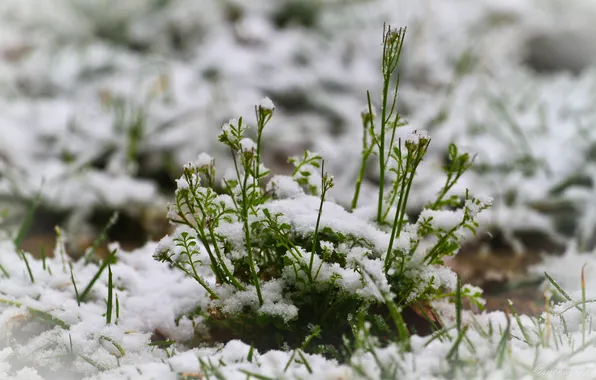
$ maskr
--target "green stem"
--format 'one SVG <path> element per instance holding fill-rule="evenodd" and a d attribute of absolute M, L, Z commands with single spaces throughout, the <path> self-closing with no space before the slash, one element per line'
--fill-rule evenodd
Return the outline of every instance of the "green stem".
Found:
<path fill-rule="evenodd" d="M 191 212 L 197 224 L 197 234 L 206 250 L 207 250 L 213 265 L 218 267 L 216 274 L 219 274 L 221 280 L 223 281 L 227 278 L 235 287 L 242 290 L 246 289 L 237 280 L 229 270 L 225 264 L 214 233 L 212 225 L 206 228 L 205 223 L 203 220 L 199 221 L 196 217 L 196 212 Z M 194 192 L 193 193 L 193 199 L 204 218 L 207 214 L 207 212 Z M 212 252 L 206 235 L 204 231 L 206 229 L 209 231 L 210 235 L 215 251 L 215 255 L 217 258 L 217 262 Z M 187 177 L 187 181 L 191 181 L 191 177 Z M 188 197 L 186 196 L 187 203 L 190 203 Z M 219 266 L 223 271 L 223 275 L 221 272 Z"/>
<path fill-rule="evenodd" d="M 398 127 L 398 123 L 400 118 L 399 112 L 392 124 L 392 133 L 389 146 L 387 151 L 388 152 L 385 163 L 388 165 L 390 156 L 392 151 L 395 140 L 396 132 Z M 399 77 L 397 82 L 395 91 L 393 95 L 392 104 L 391 109 L 388 116 L 388 119 L 391 119 L 394 113 L 395 108 L 397 100 L 397 90 L 399 87 Z"/>
<path fill-rule="evenodd" d="M 195 268 L 191 263 L 191 267 L 193 271 L 192 273 L 187 269 L 176 262 L 173 262 L 172 265 L 177 268 L 181 270 L 189 276 L 196 280 L 210 295 L 213 299 L 219 299 L 219 297 L 207 284 L 198 274 Z M 192 260 L 190 255 L 187 253 L 189 260 Z"/>
<path fill-rule="evenodd" d="M 255 167 L 254 171 L 256 180 L 259 181 L 260 177 L 260 156 L 261 148 L 262 134 L 263 130 L 269 119 L 265 119 L 259 111 L 258 105 L 255 109 L 257 120 L 257 144 L 255 162 Z"/>
<path fill-rule="evenodd" d="M 388 271 L 391 261 L 392 251 L 395 238 L 400 235 L 401 228 L 398 228 L 398 224 L 400 224 L 401 219 L 400 215 L 400 211 L 402 207 L 402 203 L 405 203 L 404 190 L 406 185 L 407 177 L 407 172 L 411 158 L 411 154 L 407 154 L 405 172 L 402 178 L 402 183 L 400 189 L 401 194 L 400 195 L 395 215 L 391 233 L 390 240 L 388 247 L 384 265 L 386 271 Z"/>
<path fill-rule="evenodd" d="M 402 152 L 401 147 L 401 138 L 398 143 L 397 154 L 395 160 L 397 164 L 397 177 L 395 181 L 392 189 L 390 193 L 389 200 L 388 204 L 390 205 L 394 203 L 399 192 L 400 188 L 397 184 L 403 180 L 403 176 L 406 170 L 403 166 Z M 390 211 L 390 207 L 384 212 L 383 219 L 386 219 Z"/>
<path fill-rule="evenodd" d="M 211 266 L 216 277 L 219 281 L 223 282 L 225 281 L 225 277 L 221 272 L 216 259 L 208 243 L 208 240 L 204 234 L 202 230 L 202 222 L 197 219 L 194 210 L 194 208 L 187 195 L 184 195 L 187 204 L 195 222 L 197 225 L 197 229 L 194 226 L 182 212 L 178 212 L 178 216 L 182 219 L 184 223 L 195 230 L 202 244 L 205 248 L 209 256 L 211 262 Z M 182 210 L 181 204 L 177 198 L 177 209 Z M 194 266 L 191 259 L 191 266 L 195 267 Z"/>
<path fill-rule="evenodd" d="M 221 252 L 217 243 L 213 227 L 209 227 L 209 231 L 211 239 L 213 243 L 216 254 L 225 273 L 236 288 L 240 290 L 245 290 L 245 288 L 236 278 L 230 271 L 223 260 Z"/>
<path fill-rule="evenodd" d="M 389 82 L 385 77 L 383 88 L 382 113 L 381 122 L 381 126 L 379 144 L 379 173 L 380 179 L 378 196 L 377 215 L 377 223 L 382 224 L 383 220 L 382 216 L 385 179 L 385 143 L 386 115 L 387 97 Z M 384 50 L 383 55 L 386 48 L 384 44 Z"/>
<path fill-rule="evenodd" d="M 398 206 L 394 220 L 392 230 L 389 246 L 385 261 L 385 270 L 387 271 L 389 268 L 391 261 L 390 261 L 393 243 L 395 238 L 400 236 L 404 224 L 404 219 L 406 216 L 406 212 L 407 202 L 415 174 L 430 142 L 430 140 L 424 144 L 419 145 L 416 151 L 407 155 L 406 168 L 407 171 L 404 175 L 404 182 L 402 185 L 402 189 Z M 412 162 L 412 166 L 410 170 L 409 168 L 408 162 Z M 408 171 L 410 173 L 409 178 L 407 175 Z M 405 184 L 405 193 L 403 187 Z M 412 154 L 416 155 L 412 158 Z"/>
<path fill-rule="evenodd" d="M 429 253 L 424 257 L 423 263 L 427 263 L 427 259 L 429 264 L 438 256 L 438 253 L 437 253 L 439 249 L 442 245 L 449 237 L 453 235 L 453 233 L 464 223 L 461 223 L 449 230 L 447 234 L 443 235 L 440 240 L 436 243 Z"/>
<path fill-rule="evenodd" d="M 368 136 L 367 131 L 369 127 L 366 118 L 363 121 L 363 128 L 362 151 L 362 156 L 359 173 L 357 179 L 354 193 L 351 205 L 352 210 L 356 209 L 358 201 L 362 183 L 364 178 L 366 168 L 366 164 L 370 155 L 373 151 L 374 145 L 371 141 L 371 147 L 368 146 Z M 369 104 L 369 115 L 371 126 L 373 122 L 373 118 L 372 111 L 370 108 L 370 102 Z"/>
<path fill-rule="evenodd" d="M 313 241 L 313 246 L 311 252 L 308 275 L 310 281 L 312 284 L 312 269 L 314 262 L 314 258 L 318 241 L 318 233 L 320 225 L 320 220 L 322 215 L 322 211 L 325 197 L 327 191 L 327 187 L 325 181 L 325 176 L 326 175 L 322 174 L 321 185 L 321 198 L 317 218 L 314 234 Z M 321 172 L 324 173 L 324 160 L 321 167 Z"/>
<path fill-rule="evenodd" d="M 247 191 L 248 173 L 244 172 L 244 176 L 242 190 L 242 211 L 243 227 L 245 236 L 246 246 L 248 256 L 251 275 L 254 283 L 260 305 L 263 305 L 263 299 L 260 287 L 259 280 L 258 276 L 256 272 L 252 248 L 250 232 L 248 220 L 248 216 Z"/>

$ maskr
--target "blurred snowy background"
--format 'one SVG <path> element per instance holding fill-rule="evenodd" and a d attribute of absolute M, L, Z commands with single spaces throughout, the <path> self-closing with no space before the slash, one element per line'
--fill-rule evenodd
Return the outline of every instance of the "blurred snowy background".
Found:
<path fill-rule="evenodd" d="M 207 150 L 216 157 L 221 172 L 230 162 L 228 154 L 216 141 L 221 125 L 230 118 L 242 115 L 253 121 L 254 106 L 262 96 L 269 96 L 278 107 L 265 137 L 266 166 L 283 172 L 287 156 L 301 153 L 306 148 L 324 154 L 327 169 L 336 176 L 335 199 L 348 205 L 359 163 L 361 132 L 360 112 L 365 106 L 367 89 L 378 100 L 382 23 L 408 27 L 401 66 L 399 108 L 413 129 L 427 129 L 432 137 L 430 152 L 417 179 L 412 207 L 419 210 L 441 186 L 441 166 L 451 141 L 477 156 L 474 168 L 455 191 L 463 192 L 466 187 L 495 198 L 495 207 L 484 218 L 488 230 L 503 237 L 514 249 L 560 250 L 565 240 L 576 236 L 585 247 L 592 246 L 596 212 L 596 48 L 592 37 L 596 31 L 596 1 L 590 0 L 181 0 L 3 0 L 0 6 L 0 208 L 6 208 L 4 227 L 17 228 L 32 200 L 40 193 L 42 203 L 32 228 L 29 250 L 35 251 L 44 241 L 35 236 L 53 236 L 53 226 L 60 223 L 80 249 L 94 238 L 115 209 L 121 211 L 121 218 L 110 237 L 137 245 L 165 234 L 165 208 L 183 164 Z M 361 200 L 377 185 L 377 173 L 370 170 Z"/>

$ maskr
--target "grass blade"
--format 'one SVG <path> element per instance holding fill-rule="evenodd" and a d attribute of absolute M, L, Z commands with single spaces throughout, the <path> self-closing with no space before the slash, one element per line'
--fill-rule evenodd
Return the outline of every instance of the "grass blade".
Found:
<path fill-rule="evenodd" d="M 106 341 L 110 343 L 115 347 L 118 352 L 118 354 L 110 353 L 114 356 L 119 357 L 124 357 L 125 355 L 125 351 L 121 345 L 112 338 L 104 335 L 101 335 L 99 338 L 100 343 L 104 341 Z"/>
<path fill-rule="evenodd" d="M 35 213 L 39 206 L 41 202 L 41 189 L 36 195 L 31 204 L 27 212 L 25 219 L 21 225 L 14 240 L 14 244 L 17 250 L 20 249 L 21 245 L 23 242 L 32 224 Z"/>
<path fill-rule="evenodd" d="M 52 325 L 58 326 L 64 329 L 68 329 L 69 325 L 65 322 L 53 316 L 49 313 L 45 312 L 41 310 L 29 307 L 19 302 L 0 298 L 0 303 L 7 305 L 19 307 L 25 306 L 30 314 L 35 318 Z"/>
<path fill-rule="evenodd" d="M 69 262 L 70 272 L 71 277 L 71 281 L 73 285 L 77 302 L 78 306 L 80 306 L 81 298 L 79 294 L 76 282 L 74 276 L 73 267 L 72 263 Z"/>
<path fill-rule="evenodd" d="M 107 301 L 106 318 L 106 324 L 111 324 L 113 303 L 113 287 L 112 274 L 111 267 L 108 263 L 108 297 Z"/>
<path fill-rule="evenodd" d="M 20 255 L 23 260 L 25 263 L 29 277 L 30 277 L 31 283 L 35 283 L 35 280 L 28 260 L 26 256 L 26 253 L 22 250 L 20 250 Z"/>
<path fill-rule="evenodd" d="M 0 265 L 0 270 L 6 278 L 10 278 L 10 275 L 9 274 L 4 267 L 5 266 Z"/>
<path fill-rule="evenodd" d="M 586 312 L 586 290 L 585 275 L 584 271 L 585 267 L 588 264 L 584 264 L 581 269 L 580 282 L 581 285 L 582 299 L 582 344 L 585 344 L 586 332 L 586 317 L 587 319 Z"/>
<path fill-rule="evenodd" d="M 527 344 L 531 344 L 528 333 L 521 322 L 521 319 L 519 315 L 516 311 L 511 300 L 508 300 L 509 306 L 512 313 L 524 337 L 525 341 Z"/>
<path fill-rule="evenodd" d="M 117 250 L 113 250 L 110 254 L 106 259 L 104 259 L 102 264 L 94 276 L 90 281 L 89 283 L 80 295 L 79 302 L 83 302 L 94 285 L 97 280 L 98 280 L 102 273 L 109 264 L 113 262 L 113 258 L 114 259 L 117 252 Z"/>
<path fill-rule="evenodd" d="M 109 220 L 103 228 L 100 233 L 98 237 L 94 241 L 92 246 L 86 250 L 84 257 L 84 261 L 85 265 L 87 265 L 99 247 L 103 242 L 107 240 L 107 234 L 110 229 L 116 224 L 119 218 L 119 212 L 114 212 Z"/>
<path fill-rule="evenodd" d="M 544 274 L 547 279 L 557 290 L 567 301 L 573 301 L 569 294 L 565 292 L 559 284 L 546 272 L 544 272 Z M 580 306 L 574 306 L 581 312 L 583 312 L 582 308 L 578 307 Z"/>
<path fill-rule="evenodd" d="M 507 325 L 505 330 L 502 334 L 497 350 L 497 368 L 502 368 L 503 362 L 504 362 L 505 354 L 507 346 L 507 342 L 509 341 L 510 330 L 511 326 L 511 320 L 508 316 L 507 321 Z"/>

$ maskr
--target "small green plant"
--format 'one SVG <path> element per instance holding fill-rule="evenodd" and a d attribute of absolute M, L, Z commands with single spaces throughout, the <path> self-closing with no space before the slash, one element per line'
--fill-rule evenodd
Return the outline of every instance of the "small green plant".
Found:
<path fill-rule="evenodd" d="M 472 161 L 468 153 L 460 154 L 454 145 L 450 151 L 445 184 L 416 220 L 411 221 L 405 210 L 414 177 L 430 143 L 430 138 L 424 131 L 412 131 L 403 139 L 397 129 L 406 126 L 396 109 L 397 84 L 392 96 L 389 91 L 405 37 L 405 29 L 395 30 L 386 26 L 383 36 L 383 88 L 380 119 L 374 114 L 370 94 L 368 98 L 368 110 L 363 116 L 364 132 L 361 175 L 357 181 L 351 212 L 328 200 L 334 178 L 324 170 L 324 159 L 319 155 L 306 151 L 302 157 L 292 157 L 289 161 L 295 168 L 291 176 L 272 175 L 261 161 L 263 131 L 276 111 L 273 102 L 266 97 L 256 108 L 256 142 L 245 135 L 249 127 L 242 118 L 231 120 L 223 126 L 219 141 L 229 147 L 235 168 L 223 176 L 221 186 L 216 185 L 215 161 L 205 153 L 184 167 L 168 217 L 179 226 L 175 234 L 162 240 L 155 257 L 194 278 L 210 296 L 209 308 L 197 312 L 204 316 L 213 340 L 243 339 L 259 350 L 284 347 L 307 352 L 337 352 L 342 343 L 342 336 L 355 329 L 346 316 L 359 316 L 371 332 L 395 332 L 395 340 L 406 341 L 410 331 L 400 312 L 409 305 L 441 298 L 461 303 L 462 296 L 479 305 L 480 291 L 458 287 L 455 274 L 442 265 L 442 258 L 456 253 L 466 229 L 475 232 L 477 214 L 489 206 L 491 202 L 472 197 L 467 191 L 462 198 L 448 193 Z M 358 209 L 359 189 L 367 160 L 372 153 L 379 158 L 381 181 L 374 216 L 369 218 L 366 208 Z"/>

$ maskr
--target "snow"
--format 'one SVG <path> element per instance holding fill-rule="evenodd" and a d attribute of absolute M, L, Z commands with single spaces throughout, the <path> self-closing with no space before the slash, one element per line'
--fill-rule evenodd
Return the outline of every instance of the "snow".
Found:
<path fill-rule="evenodd" d="M 583 271 L 585 277 L 586 298 L 593 299 L 596 295 L 594 291 L 596 284 L 596 262 L 592 256 L 592 252 L 580 252 L 576 246 L 571 245 L 565 254 L 561 257 L 544 256 L 542 262 L 532 267 L 530 272 L 536 275 L 541 275 L 545 272 L 555 279 L 562 288 L 577 299 L 581 292 L 580 284 L 580 276 Z"/>
<path fill-rule="evenodd" d="M 420 214 L 420 217 L 425 219 L 429 221 L 432 226 L 436 228 L 441 228 L 447 231 L 457 226 L 464 218 L 464 210 L 448 211 L 440 211 L 428 209 L 424 209 Z"/>
<path fill-rule="evenodd" d="M 348 235 L 358 236 L 363 238 L 373 245 L 374 249 L 379 253 L 385 251 L 388 245 L 388 234 L 373 227 L 373 225 L 357 217 L 348 212 L 341 206 L 335 203 L 329 202 L 323 202 L 323 211 L 320 221 L 320 229 L 329 228 L 334 231 Z M 282 220 L 289 222 L 298 234 L 306 235 L 314 232 L 316 224 L 316 217 L 321 202 L 319 197 L 304 195 L 293 199 L 283 199 L 270 202 L 265 206 L 273 216 L 278 213 L 282 214 Z"/>
<path fill-rule="evenodd" d="M 213 157 L 208 154 L 204 152 L 202 152 L 198 157 L 196 162 L 195 163 L 196 166 L 200 168 L 202 167 L 209 166 L 213 163 L 214 159 Z"/>
<path fill-rule="evenodd" d="M 240 140 L 240 145 L 242 152 L 255 152 L 257 147 L 256 144 L 252 139 L 248 138 L 242 138 L 244 139 Z"/>
<path fill-rule="evenodd" d="M 430 140 L 430 138 L 427 131 L 423 130 L 415 130 L 415 131 L 409 134 L 408 135 L 406 139 L 406 144 L 414 144 L 412 145 L 417 146 L 420 144 L 425 142 L 426 141 Z"/>
<path fill-rule="evenodd" d="M 281 175 L 274 175 L 270 180 L 267 185 L 267 191 L 272 191 L 277 197 L 282 198 L 295 198 L 300 196 L 304 194 L 303 190 L 300 186 L 292 177 Z"/>
<path fill-rule="evenodd" d="M 260 100 L 259 105 L 258 107 L 263 110 L 269 111 L 273 111 L 275 110 L 275 106 L 272 100 L 268 97 L 265 97 Z"/>
<path fill-rule="evenodd" d="M 594 165 L 596 70 L 596 51 L 591 44 L 596 8 L 593 1 L 530 1 L 453 0 L 420 2 L 383 0 L 322 3 L 314 27 L 278 27 L 273 18 L 284 4 L 273 0 L 221 2 L 217 0 L 162 2 L 131 0 L 107 6 L 105 1 L 57 0 L 3 0 L 0 13 L 0 197 L 11 209 L 40 192 L 44 204 L 72 214 L 69 226 L 76 226 L 96 207 L 119 209 L 159 204 L 164 200 L 158 185 L 140 173 L 141 163 L 155 174 L 167 155 L 177 169 L 206 149 L 188 168 L 194 171 L 217 160 L 227 172 L 232 167 L 229 150 L 211 146 L 220 131 L 213 127 L 236 115 L 252 115 L 252 105 L 275 113 L 273 127 L 264 130 L 264 162 L 273 162 L 276 155 L 300 154 L 303 148 L 324 152 L 325 169 L 335 175 L 335 186 L 324 204 L 320 227 L 364 238 L 377 258 L 387 250 L 388 232 L 374 227 L 376 167 L 373 159 L 365 176 L 359 206 L 352 214 L 341 207 L 350 203 L 361 150 L 361 110 L 370 88 L 373 103 L 379 103 L 379 41 L 382 22 L 408 26 L 398 106 L 411 123 L 397 134 L 413 144 L 429 137 L 420 128 L 427 128 L 433 139 L 413 186 L 409 212 L 421 210 L 442 186 L 444 155 L 451 142 L 477 156 L 474 167 L 449 194 L 462 194 L 468 188 L 494 197 L 493 208 L 478 215 L 481 228 L 501 230 L 508 238 L 521 229 L 539 230 L 561 243 L 572 237 L 557 222 L 570 213 L 579 226 L 580 243 L 558 258 L 548 257 L 532 271 L 549 273 L 577 301 L 581 299 L 580 274 L 584 270 L 587 298 L 593 298 L 594 272 Z M 199 358 L 213 361 L 228 378 L 247 377 L 240 369 L 276 378 L 360 378 L 354 368 L 308 354 L 313 373 L 296 361 L 283 371 L 292 353 L 279 351 L 256 353 L 253 362 L 247 360 L 249 345 L 234 340 L 221 347 L 189 349 L 176 343 L 172 357 L 147 344 L 155 330 L 182 343 L 203 325 L 200 317 L 179 317 L 197 308 L 213 305 L 199 284 L 151 258 L 153 253 L 172 246 L 175 235 L 131 253 L 119 252 L 119 261 L 111 266 L 120 308 L 119 324 L 105 325 L 106 270 L 82 304 L 77 304 L 69 269 L 59 253 L 47 262 L 52 274 L 29 255 L 34 284 L 11 242 L 0 239 L 0 263 L 11 276 L 1 280 L 0 332 L 7 337 L 31 333 L 23 342 L 4 340 L 0 352 L 0 378 L 43 379 L 39 365 L 52 367 L 73 346 L 76 368 L 89 379 L 151 378 L 176 379 L 179 373 L 201 373 Z M 467 377 L 499 379 L 537 375 L 574 377 L 592 371 L 593 343 L 578 353 L 583 341 L 581 315 L 568 301 L 554 308 L 567 319 L 551 318 L 552 337 L 538 350 L 519 339 L 509 341 L 503 367 L 497 365 L 499 333 L 487 338 L 472 328 L 469 337 L 476 351 L 463 344 L 460 357 L 479 363 Z M 413 337 L 410 354 L 392 344 L 376 353 L 383 361 L 398 363 L 403 378 L 439 378 L 446 375 L 452 342 Z M 265 206 L 303 234 L 313 233 L 321 199 L 310 195 L 290 176 L 272 176 L 267 188 L 276 198 Z M 362 265 L 372 277 L 381 272 L 380 261 L 367 258 L 368 248 L 321 243 L 325 250 L 346 252 L 349 265 L 345 269 L 315 260 L 321 280 L 339 273 L 341 289 L 379 299 L 378 289 L 362 283 L 353 266 Z M 298 312 L 282 298 L 281 281 L 271 281 L 264 290 L 267 301 L 258 311 L 290 320 Z M 421 282 L 413 298 L 428 281 L 453 289 L 455 274 L 440 268 L 411 269 Z M 432 226 L 449 229 L 461 221 L 464 211 L 442 212 L 423 210 L 422 218 L 432 218 Z M 216 229 L 234 242 L 234 257 L 246 256 L 241 225 L 232 222 Z M 225 299 L 227 311 L 256 305 L 254 287 Z M 99 267 L 76 262 L 72 269 L 80 292 Z M 70 325 L 68 331 L 33 320 L 31 307 L 48 313 Z M 382 377 L 372 355 L 360 353 L 354 359 L 372 379 Z M 543 53 L 563 70 L 541 75 L 531 59 Z M 393 247 L 409 252 L 417 227 L 407 225 Z M 490 321 L 504 328 L 507 316 L 494 313 L 475 316 L 484 328 Z M 320 169 L 307 165 L 301 170 L 311 175 L 310 183 L 320 192 Z M 488 198 L 465 202 L 465 212 L 474 217 Z M 540 333 L 535 323 L 524 317 L 529 334 L 538 342 Z M 246 153 L 257 148 L 249 137 L 239 142 Z M 410 262 L 416 265 L 425 252 L 423 243 Z M 175 182 L 180 192 L 191 185 L 182 177 Z M 132 127 L 137 119 L 143 126 L 136 141 Z M 516 321 L 510 326 L 516 337 L 522 336 Z M 376 285 L 389 292 L 381 277 L 374 278 Z M 219 196 L 218 200 L 231 207 L 231 197 Z M 230 19 L 234 6 L 241 16 L 237 21 Z M 596 311 L 591 303 L 585 304 L 588 316 Z M 80 354 L 105 369 L 101 373 Z M 540 39 L 557 48 L 539 47 Z M 125 349 L 122 357 L 112 340 Z M 233 119 L 221 129 L 229 133 Z"/>
<path fill-rule="evenodd" d="M 176 180 L 177 189 L 182 191 L 187 190 L 191 187 L 190 186 L 188 182 L 185 178 L 180 178 Z"/>

